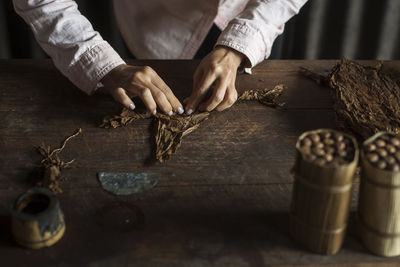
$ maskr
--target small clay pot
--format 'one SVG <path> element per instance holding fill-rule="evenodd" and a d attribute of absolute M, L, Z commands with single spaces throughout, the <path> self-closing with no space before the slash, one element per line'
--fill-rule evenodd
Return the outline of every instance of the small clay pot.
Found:
<path fill-rule="evenodd" d="M 61 239 L 65 231 L 65 226 L 64 217 L 60 207 L 58 198 L 49 190 L 45 188 L 32 188 L 18 197 L 12 207 L 12 233 L 17 243 L 27 248 L 38 249 L 51 246 Z"/>

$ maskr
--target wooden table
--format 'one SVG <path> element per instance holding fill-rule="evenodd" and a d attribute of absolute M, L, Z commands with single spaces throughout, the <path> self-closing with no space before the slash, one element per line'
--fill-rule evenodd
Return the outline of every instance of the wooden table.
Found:
<path fill-rule="evenodd" d="M 238 75 L 237 90 L 268 87 L 283 83 L 289 87 L 282 98 L 286 103 L 286 109 L 275 110 L 253 102 L 239 103 L 227 111 L 212 114 L 196 131 L 184 138 L 181 148 L 166 164 L 153 163 L 149 129 L 151 120 L 143 120 L 123 128 L 103 129 L 98 127 L 104 115 L 117 114 L 121 107 L 105 95 L 87 96 L 78 90 L 58 72 L 50 61 L 20 60 L 0 60 L 0 266 L 25 266 L 32 264 L 43 266 L 107 266 L 116 265 L 173 266 L 177 265 L 194 266 L 213 265 L 217 266 L 310 265 L 341 264 L 365 266 L 374 266 L 378 263 L 393 266 L 400 264 L 400 257 L 384 258 L 372 255 L 363 247 L 356 235 L 357 230 L 353 214 L 350 219 L 348 234 L 341 251 L 336 256 L 325 256 L 308 252 L 291 240 L 288 231 L 288 215 L 293 179 L 290 170 L 294 162 L 296 138 L 304 131 L 324 127 L 334 128 L 335 124 L 330 91 L 299 75 L 298 68 L 304 66 L 320 71 L 328 71 L 337 61 L 266 61 L 253 70 L 253 75 Z M 59 146 L 62 139 L 80 127 L 84 133 L 71 142 L 61 156 L 65 161 L 76 157 L 76 163 L 63 173 L 67 180 L 62 185 L 64 193 L 59 196 L 66 219 L 67 230 L 62 240 L 53 247 L 34 251 L 21 248 L 11 238 L 9 213 L 11 204 L 18 194 L 31 187 L 36 175 L 35 169 L 41 158 L 33 148 L 44 142 L 54 147 Z M 145 193 L 134 196 L 114 196 L 101 189 L 96 175 L 99 171 L 126 172 L 156 172 L 160 179 L 157 187 Z M 132 61 L 131 64 L 150 65 L 161 75 L 181 100 L 190 93 L 193 73 L 198 61 Z M 352 210 L 356 209 L 358 181 L 355 181 Z M 384 64 L 400 69 L 400 61 L 393 61 Z"/>

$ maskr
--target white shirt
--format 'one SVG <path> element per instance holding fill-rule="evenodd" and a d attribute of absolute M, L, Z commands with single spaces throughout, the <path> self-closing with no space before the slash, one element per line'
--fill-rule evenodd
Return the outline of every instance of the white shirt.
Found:
<path fill-rule="evenodd" d="M 138 58 L 155 59 L 190 59 L 194 56 L 214 22 L 222 31 L 216 45 L 222 45 L 230 47 L 244 54 L 247 58 L 247 67 L 252 67 L 269 57 L 273 43 L 277 36 L 283 32 L 284 24 L 293 16 L 298 13 L 307 0 L 147 0 L 143 1 L 135 0 L 114 0 L 115 15 L 122 35 L 132 53 Z M 111 46 L 93 28 L 89 21 L 79 12 L 76 2 L 72 0 L 13 0 L 15 10 L 31 27 L 36 38 L 40 45 L 52 59 L 57 68 L 77 86 L 88 94 L 92 94 L 100 85 L 100 80 L 110 71 L 117 66 L 125 63 Z"/>

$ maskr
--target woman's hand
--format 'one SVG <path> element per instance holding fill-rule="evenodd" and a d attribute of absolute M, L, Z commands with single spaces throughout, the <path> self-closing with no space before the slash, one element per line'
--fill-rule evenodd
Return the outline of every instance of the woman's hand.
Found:
<path fill-rule="evenodd" d="M 149 112 L 156 115 L 158 106 L 165 114 L 171 115 L 175 112 L 181 114 L 184 112 L 182 105 L 171 90 L 152 68 L 147 66 L 133 66 L 124 64 L 115 68 L 104 77 L 101 81 L 115 100 L 127 108 L 135 109 L 135 105 L 130 97 L 134 97 L 138 96 L 143 102 Z"/>
<path fill-rule="evenodd" d="M 191 114 L 198 108 L 202 111 L 210 111 L 214 110 L 221 111 L 233 105 L 237 99 L 237 92 L 235 87 L 235 83 L 237 70 L 245 56 L 239 52 L 228 47 L 218 46 L 208 55 L 203 59 L 194 74 L 194 82 L 191 96 L 185 101 L 186 105 L 185 109 L 187 114 Z M 215 85 L 212 96 L 204 103 L 200 104 L 213 84 Z"/>

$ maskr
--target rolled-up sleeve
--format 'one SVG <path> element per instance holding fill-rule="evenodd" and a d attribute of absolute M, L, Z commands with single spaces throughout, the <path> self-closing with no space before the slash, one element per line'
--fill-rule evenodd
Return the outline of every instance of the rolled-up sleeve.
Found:
<path fill-rule="evenodd" d="M 117 66 L 125 63 L 114 49 L 102 38 L 98 32 L 94 30 L 91 24 L 79 11 L 76 2 L 72 0 L 13 0 L 15 10 L 25 21 L 31 27 L 36 39 L 40 45 L 52 59 L 56 67 L 79 88 L 88 94 L 92 94 L 97 89 L 100 84 L 100 80 L 110 71 Z"/>
<path fill-rule="evenodd" d="M 231 21 L 221 34 L 216 44 L 230 47 L 246 55 L 247 59 L 246 67 L 253 67 L 269 57 L 273 43 L 277 36 L 283 32 L 285 23 L 292 17 L 298 13 L 300 9 L 308 0 L 250 0 L 243 12 Z"/>

